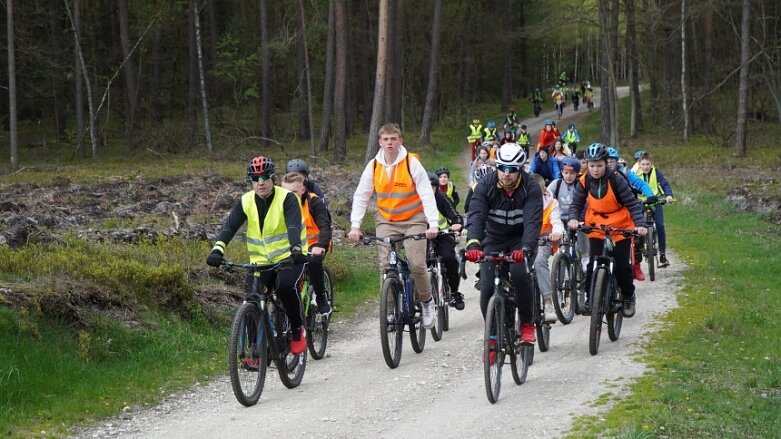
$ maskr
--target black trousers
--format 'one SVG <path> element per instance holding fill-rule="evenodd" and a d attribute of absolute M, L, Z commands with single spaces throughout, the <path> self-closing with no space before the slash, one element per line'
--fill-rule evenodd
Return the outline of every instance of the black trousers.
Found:
<path fill-rule="evenodd" d="M 440 257 L 445 268 L 447 281 L 452 293 L 458 292 L 460 285 L 459 266 L 455 251 L 456 245 L 455 237 L 448 235 L 437 236 L 433 243 L 436 252 Z"/>
<path fill-rule="evenodd" d="M 531 323 L 533 320 L 533 287 L 530 279 L 523 264 L 513 264 L 508 265 L 515 292 L 515 299 L 519 309 L 520 319 L 522 323 Z M 494 286 L 494 271 L 495 263 L 491 262 L 483 262 L 480 268 L 480 281 L 481 289 L 480 304 L 481 312 L 484 319 L 486 314 L 488 303 L 493 294 Z M 521 250 L 521 237 L 518 237 L 503 243 L 486 243 L 483 250 L 487 254 L 502 251 L 509 253 L 513 250 Z"/>
<path fill-rule="evenodd" d="M 303 275 L 305 264 L 282 264 L 276 272 L 272 271 L 268 271 L 261 273 L 260 278 L 261 283 L 267 288 L 273 287 L 284 307 L 294 334 L 298 331 L 303 322 L 303 313 L 298 286 L 300 280 Z M 251 294 L 252 282 L 254 274 L 249 274 L 246 279 L 245 286 L 245 291 Z"/>
<path fill-rule="evenodd" d="M 614 257 L 615 261 L 614 268 L 614 274 L 624 297 L 627 298 L 634 296 L 635 287 L 633 283 L 633 277 L 630 252 L 631 252 L 631 239 L 624 239 L 615 244 L 614 249 Z M 591 256 L 587 272 L 586 284 L 587 288 L 587 292 L 590 296 L 590 291 L 593 272 L 593 262 L 597 256 L 601 255 L 604 247 L 604 241 L 599 238 L 589 238 L 590 256 Z"/>

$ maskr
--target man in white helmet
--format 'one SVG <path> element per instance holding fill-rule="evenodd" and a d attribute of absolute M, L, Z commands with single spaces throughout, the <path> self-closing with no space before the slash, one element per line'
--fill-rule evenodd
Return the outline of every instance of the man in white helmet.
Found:
<path fill-rule="evenodd" d="M 540 185 L 533 181 L 523 169 L 527 154 L 522 147 L 514 143 L 509 143 L 501 146 L 496 155 L 496 172 L 487 174 L 476 186 L 470 204 L 470 214 L 468 226 L 466 258 L 473 262 L 481 260 L 486 253 L 503 252 L 510 255 L 517 262 L 533 262 L 542 223 L 543 201 Z M 520 312 L 520 338 L 522 343 L 534 343 L 536 339 L 535 334 L 533 304 L 533 287 L 523 264 L 510 264 L 510 271 Z M 482 279 L 480 305 L 484 318 L 494 286 L 492 282 L 494 263 L 489 261 L 481 264 L 480 277 Z"/>

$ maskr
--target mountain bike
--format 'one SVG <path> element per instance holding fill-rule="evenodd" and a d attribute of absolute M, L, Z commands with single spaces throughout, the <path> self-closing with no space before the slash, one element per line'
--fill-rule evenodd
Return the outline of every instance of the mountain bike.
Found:
<path fill-rule="evenodd" d="M 550 344 L 550 334 L 551 324 L 544 319 L 544 299 L 538 283 L 535 267 L 531 264 L 525 264 L 527 277 L 529 276 L 534 289 L 533 298 L 533 309 L 537 311 L 533 315 L 533 323 L 536 329 L 537 341 L 538 346 L 541 352 L 548 351 Z M 537 246 L 552 246 L 553 244 L 549 239 L 549 235 L 541 235 Z M 534 351 L 532 350 L 529 364 L 533 364 L 534 355 Z"/>
<path fill-rule="evenodd" d="M 605 225 L 595 226 L 582 225 L 579 229 L 587 233 L 598 230 L 604 234 L 604 242 L 602 254 L 598 256 L 593 262 L 592 281 L 590 291 L 591 316 L 589 334 L 589 351 L 591 355 L 597 355 L 599 347 L 604 316 L 607 325 L 609 339 L 614 342 L 619 338 L 623 319 L 623 296 L 614 274 L 614 243 L 612 235 L 622 235 L 626 237 L 631 237 L 639 235 L 633 230 L 613 228 Z"/>
<path fill-rule="evenodd" d="M 383 269 L 379 317 L 380 323 L 380 333 L 383 356 L 387 365 L 392 369 L 398 367 L 401 358 L 402 346 L 402 337 L 405 325 L 409 328 L 410 340 L 413 350 L 417 353 L 421 353 L 424 349 L 426 338 L 426 332 L 422 324 L 421 312 L 422 308 L 420 301 L 415 297 L 415 290 L 414 281 L 411 276 L 407 259 L 397 250 L 398 244 L 408 239 L 418 240 L 426 239 L 425 233 L 395 237 L 376 237 L 364 236 L 362 241 L 364 245 L 368 245 L 375 241 L 389 246 L 388 261 L 388 266 Z M 442 308 L 436 308 L 438 314 Z M 435 316 L 435 321 L 439 320 L 439 316 Z"/>
<path fill-rule="evenodd" d="M 563 111 L 565 103 L 563 100 L 555 103 L 556 110 L 557 114 L 558 120 L 560 120 L 563 114 Z"/>
<path fill-rule="evenodd" d="M 483 346 L 484 379 L 487 398 L 492 404 L 497 402 L 501 388 L 502 368 L 505 362 L 505 358 L 509 356 L 512 376 L 517 385 L 523 384 L 526 380 L 528 369 L 533 358 L 534 344 L 521 343 L 519 338 L 520 316 L 515 299 L 513 283 L 510 279 L 508 265 L 515 262 L 510 256 L 501 252 L 486 255 L 476 263 L 494 262 L 494 292 L 488 303 L 485 319 L 485 324 Z"/>
<path fill-rule="evenodd" d="M 589 112 L 593 112 L 594 110 L 594 101 L 593 97 L 587 97 L 586 100 L 587 104 L 587 108 Z"/>
<path fill-rule="evenodd" d="M 250 290 L 234 318 L 230 336 L 228 361 L 231 384 L 235 396 L 242 405 L 249 406 L 256 404 L 263 390 L 267 368 L 273 360 L 282 382 L 287 388 L 295 388 L 301 383 L 306 366 L 307 352 L 293 354 L 289 352 L 289 346 L 291 331 L 289 320 L 281 302 L 273 288 L 266 290 L 260 280 L 260 273 L 289 269 L 289 265 L 277 263 L 264 265 L 250 264 L 240 264 L 224 261 L 222 266 L 229 270 L 236 268 L 243 269 L 253 274 Z"/>
<path fill-rule="evenodd" d="M 568 231 L 564 236 L 558 252 L 554 256 L 551 266 L 552 301 L 559 321 L 566 325 L 570 323 L 576 313 L 582 313 L 585 305 L 585 275 L 581 264 L 577 241 L 577 231 Z"/>
<path fill-rule="evenodd" d="M 449 305 L 452 299 L 452 293 L 446 275 L 446 270 L 442 262 L 441 258 L 436 252 L 433 240 L 428 240 L 427 264 L 432 290 L 432 295 L 437 310 L 437 314 L 434 326 L 430 329 L 432 337 L 435 342 L 441 340 L 444 331 L 449 331 Z M 440 231 L 438 235 L 452 235 L 457 238 L 459 234 L 455 232 L 444 231 Z"/>
<path fill-rule="evenodd" d="M 307 334 L 307 343 L 310 355 L 313 359 L 318 360 L 324 357 L 328 339 L 328 330 L 332 313 L 325 315 L 317 313 L 317 303 L 314 291 L 311 283 L 309 280 L 309 271 L 308 266 L 305 270 L 305 275 L 301 280 L 299 287 L 301 293 L 301 297 Z M 323 265 L 324 285 L 324 292 L 326 299 L 331 305 L 333 313 L 334 301 L 333 282 L 334 278 L 333 274 L 329 268 Z"/>
<path fill-rule="evenodd" d="M 648 228 L 648 232 L 644 238 L 643 255 L 647 263 L 649 279 L 651 281 L 655 281 L 655 269 L 657 265 L 657 259 L 659 254 L 658 247 L 658 233 L 656 228 L 654 216 L 655 214 L 655 207 L 657 206 L 666 204 L 666 200 L 661 199 L 653 203 L 643 202 L 644 210 L 644 214 L 646 221 L 646 227 Z"/>
<path fill-rule="evenodd" d="M 572 97 L 573 107 L 574 111 L 578 111 L 580 100 L 579 96 L 575 95 L 573 96 Z"/>

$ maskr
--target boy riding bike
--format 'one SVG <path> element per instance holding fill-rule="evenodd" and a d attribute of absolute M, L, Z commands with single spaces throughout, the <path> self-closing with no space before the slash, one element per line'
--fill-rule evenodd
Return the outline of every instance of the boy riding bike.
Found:
<path fill-rule="evenodd" d="M 460 281 L 459 264 L 456 255 L 456 240 L 454 236 L 450 235 L 439 235 L 432 242 L 436 252 L 442 260 L 444 265 L 452 297 L 450 305 L 458 310 L 464 310 L 464 298 L 463 294 L 459 292 Z M 440 183 L 440 179 L 435 173 L 428 173 L 431 185 L 434 191 L 438 212 L 439 210 L 439 226 L 440 230 L 450 229 L 454 232 L 459 232 L 463 226 L 463 218 L 457 212 L 455 207 L 443 192 L 436 190 Z"/>

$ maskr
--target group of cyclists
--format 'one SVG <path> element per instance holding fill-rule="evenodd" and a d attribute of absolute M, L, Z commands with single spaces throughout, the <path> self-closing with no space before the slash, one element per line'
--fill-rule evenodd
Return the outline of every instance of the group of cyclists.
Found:
<path fill-rule="evenodd" d="M 514 261 L 535 264 L 544 301 L 544 319 L 553 323 L 557 318 L 551 303 L 551 280 L 547 265 L 553 248 L 538 245 L 542 237 L 553 243 L 560 242 L 567 229 L 573 238 L 577 236 L 586 275 L 587 296 L 592 272 L 588 260 L 602 253 L 603 240 L 595 233 L 578 232 L 583 223 L 634 230 L 640 238 L 647 233 L 642 202 L 664 197 L 672 203 L 673 190 L 661 171 L 654 167 L 650 152 L 637 151 L 634 166 L 628 168 L 616 149 L 597 142 L 579 150 L 580 137 L 573 123 L 561 134 L 553 120 L 547 119 L 537 137 L 536 150 L 531 157 L 531 141 L 525 125 L 521 125 L 512 108 L 508 108 L 502 138 L 498 137 L 495 123 L 489 121 L 484 129 L 478 118 L 472 121 L 468 138 L 470 145 L 481 142 L 473 156 L 463 218 L 458 212 L 460 197 L 445 166 L 429 173 L 416 155 L 405 148 L 400 127 L 393 123 L 384 124 L 377 133 L 380 149 L 364 168 L 352 199 L 348 239 L 362 241 L 361 223 L 376 195 L 376 233 L 378 237 L 424 234 L 427 239 L 403 241 L 420 306 L 421 325 L 432 328 L 436 314 L 427 265 L 427 240 L 431 240 L 444 264 L 452 299 L 448 305 L 460 311 L 465 308 L 454 235 L 438 233 L 442 230 L 466 231 L 464 258 L 473 262 L 483 261 L 486 253 L 504 252 Z M 332 231 L 326 198 L 320 187 L 309 178 L 309 167 L 300 158 L 288 162 L 279 186 L 275 185 L 276 167 L 270 157 L 253 157 L 246 170 L 252 186 L 233 207 L 206 262 L 215 267 L 223 264 L 226 247 L 242 225 L 247 222 L 246 243 L 251 264 L 286 263 L 285 269 L 261 274 L 263 285 L 274 287 L 289 317 L 291 332 L 289 351 L 296 354 L 306 350 L 306 334 L 298 288 L 306 265 L 321 315 L 333 311 L 323 293 L 323 260 L 331 248 Z M 632 255 L 632 238 L 618 236 L 615 240 L 615 273 L 623 295 L 625 318 L 635 315 L 635 280 L 643 280 L 637 251 Z M 511 264 L 510 273 L 520 314 L 519 338 L 523 344 L 536 342 L 532 310 L 533 288 L 521 264 Z M 476 286 L 480 291 L 480 309 L 484 317 L 494 286 L 478 279 L 490 279 L 494 269 L 492 261 L 482 262 Z M 654 221 L 659 232 L 660 266 L 668 266 L 662 209 L 657 207 Z M 387 260 L 388 248 L 379 245 L 379 260 L 382 267 Z M 588 299 L 584 315 L 589 314 Z"/>

